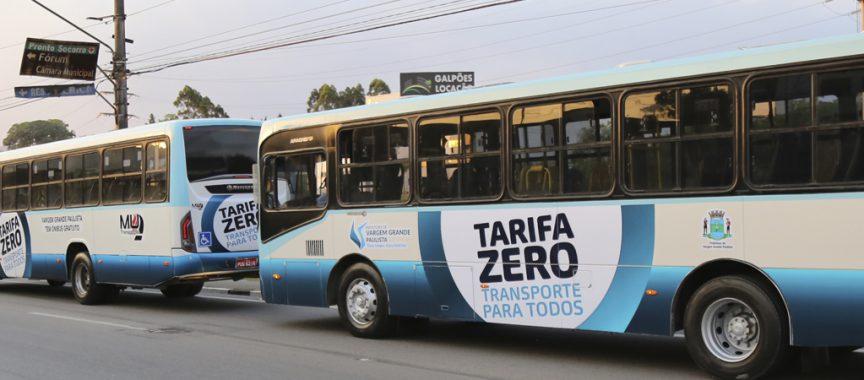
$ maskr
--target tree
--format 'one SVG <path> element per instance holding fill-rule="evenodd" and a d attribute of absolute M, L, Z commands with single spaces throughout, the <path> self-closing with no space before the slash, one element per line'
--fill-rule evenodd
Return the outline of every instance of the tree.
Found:
<path fill-rule="evenodd" d="M 198 91 L 186 85 L 179 93 L 173 104 L 178 110 L 175 117 L 181 119 L 204 118 L 228 118 L 228 115 L 220 105 L 213 103 L 209 97 L 204 96 Z M 166 115 L 166 121 L 170 115 Z"/>
<path fill-rule="evenodd" d="M 376 78 L 370 82 L 369 87 L 367 94 L 369 96 L 375 96 L 388 94 L 392 93 L 389 87 L 382 79 Z"/>
<path fill-rule="evenodd" d="M 355 86 L 351 87 L 346 87 L 343 91 L 339 92 L 339 108 L 351 107 L 365 104 L 365 99 L 364 88 L 360 83 Z"/>
<path fill-rule="evenodd" d="M 352 87 L 347 87 L 339 92 L 333 84 L 323 84 L 320 88 L 312 90 L 307 100 L 307 112 L 315 112 L 362 105 L 366 103 L 366 97 L 363 86 L 360 83 Z"/>
<path fill-rule="evenodd" d="M 307 112 L 314 112 L 338 108 L 339 102 L 339 94 L 334 85 L 328 84 L 323 84 L 320 88 L 312 90 L 308 99 L 307 100 Z"/>
<path fill-rule="evenodd" d="M 68 129 L 68 125 L 62 121 L 57 119 L 52 119 L 48 120 L 38 120 L 13 124 L 2 143 L 10 149 L 14 149 L 56 141 L 63 140 L 75 137 L 75 133 Z"/>
<path fill-rule="evenodd" d="M 148 119 L 147 124 L 152 124 L 156 123 L 156 121 L 155 117 L 153 113 L 150 113 Z"/>

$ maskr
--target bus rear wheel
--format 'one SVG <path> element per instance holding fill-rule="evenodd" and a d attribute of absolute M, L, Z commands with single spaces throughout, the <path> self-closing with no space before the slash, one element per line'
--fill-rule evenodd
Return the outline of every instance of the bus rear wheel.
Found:
<path fill-rule="evenodd" d="M 73 295 L 78 302 L 85 305 L 92 305 L 102 303 L 109 300 L 118 293 L 117 288 L 109 285 L 100 284 L 96 283 L 92 261 L 87 253 L 82 252 L 77 254 L 73 261 L 69 277 L 72 282 Z"/>
<path fill-rule="evenodd" d="M 182 284 L 172 285 L 160 290 L 166 298 L 187 298 L 194 297 L 202 291 L 204 285 L 202 281 L 202 283 Z"/>
<path fill-rule="evenodd" d="M 394 332 L 397 323 L 395 317 L 389 315 L 389 306 L 387 293 L 383 280 L 378 272 L 368 264 L 362 263 L 357 263 L 348 268 L 341 278 L 338 289 L 337 303 L 341 321 L 354 336 L 365 338 L 379 338 L 389 336 Z"/>
<path fill-rule="evenodd" d="M 785 320 L 782 305 L 756 282 L 740 276 L 726 276 L 714 279 L 701 286 L 692 296 L 685 311 L 684 322 L 687 348 L 691 356 L 699 366 L 721 379 L 755 379 L 771 373 L 783 365 L 790 354 L 788 325 Z"/>

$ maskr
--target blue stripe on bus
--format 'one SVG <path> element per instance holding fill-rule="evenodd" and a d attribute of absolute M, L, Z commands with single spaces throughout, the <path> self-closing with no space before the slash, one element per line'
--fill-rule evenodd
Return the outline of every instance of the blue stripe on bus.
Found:
<path fill-rule="evenodd" d="M 209 247 L 212 252 L 224 252 L 228 251 L 219 240 L 218 235 L 214 229 L 213 222 L 217 211 L 219 207 L 230 195 L 213 195 L 208 201 L 202 213 L 201 226 L 202 232 L 210 232 L 213 238 L 211 239 L 212 243 L 212 247 Z"/>
<path fill-rule="evenodd" d="M 626 331 L 630 333 L 665 335 L 672 335 L 670 315 L 671 316 L 673 299 L 684 278 L 692 271 L 694 267 L 662 267 L 658 266 L 651 268 L 647 285 L 647 289 L 657 290 L 657 294 L 653 296 L 644 295 Z"/>
<path fill-rule="evenodd" d="M 25 249 L 26 256 L 24 276 L 25 278 L 29 278 L 32 272 L 31 241 L 31 237 L 29 225 L 26 218 L 25 212 L 19 212 L 18 215 L 21 222 L 24 233 L 25 243 Z"/>
<path fill-rule="evenodd" d="M 864 346 L 864 270 L 775 269 L 764 269 L 778 286 L 785 299 L 791 317 L 793 344 L 804 346 Z"/>
<path fill-rule="evenodd" d="M 616 332 L 624 332 L 631 321 L 638 307 L 647 284 L 653 259 L 654 239 L 654 205 L 635 205 L 633 206 L 622 206 L 622 241 L 618 267 L 609 289 L 598 307 L 585 322 L 580 325 L 578 329 Z"/>
<path fill-rule="evenodd" d="M 428 302 L 418 302 L 418 306 L 427 306 L 429 309 L 419 313 L 430 316 L 443 316 L 456 319 L 480 320 L 472 308 L 464 298 L 455 283 L 447 263 L 441 236 L 441 213 L 437 211 L 429 212 L 418 212 L 419 245 L 423 270 L 422 275 L 418 275 L 416 286 L 419 295 L 425 295 Z"/>

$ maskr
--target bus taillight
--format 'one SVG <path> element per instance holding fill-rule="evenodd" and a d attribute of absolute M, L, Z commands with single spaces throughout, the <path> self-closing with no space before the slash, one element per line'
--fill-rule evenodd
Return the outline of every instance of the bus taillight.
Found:
<path fill-rule="evenodd" d="M 193 224 L 192 226 L 191 212 L 186 214 L 182 220 L 180 225 L 181 229 L 181 243 L 182 249 L 188 252 L 196 252 L 196 246 L 195 242 Z"/>

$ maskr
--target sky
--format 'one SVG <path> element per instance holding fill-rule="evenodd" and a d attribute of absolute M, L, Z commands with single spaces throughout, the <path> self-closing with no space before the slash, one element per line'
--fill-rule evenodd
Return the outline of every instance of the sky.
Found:
<path fill-rule="evenodd" d="M 151 112 L 157 119 L 176 110 L 172 104 L 182 86 L 189 85 L 223 106 L 231 117 L 260 119 L 306 112 L 305 102 L 311 90 L 329 82 L 340 89 L 360 83 L 366 88 L 373 78 L 382 78 L 397 92 L 400 72 L 437 71 L 474 71 L 477 86 L 513 82 L 608 68 L 623 64 L 660 60 L 854 33 L 858 31 L 857 0 L 529 0 L 398 26 L 250 54 L 170 68 L 158 72 L 135 74 L 147 67 L 192 56 L 252 46 L 265 42 L 295 39 L 417 15 L 487 2 L 487 0 L 126 0 L 127 38 L 135 42 L 127 45 L 129 66 L 133 73 L 129 80 L 131 127 L 143 125 Z M 13 87 L 69 83 L 65 80 L 18 75 L 26 37 L 79 41 L 91 40 L 29 0 L 4 0 L 4 12 L 0 13 L 0 138 L 13 124 L 38 119 L 62 119 L 80 137 L 114 129 L 112 110 L 99 96 L 52 98 L 18 106 L 23 101 L 13 98 Z M 44 4 L 111 44 L 113 25 L 85 19 L 114 13 L 112 0 L 41 0 Z M 101 49 L 100 66 L 110 68 L 110 51 Z M 110 84 L 102 82 L 97 89 L 111 92 Z"/>

